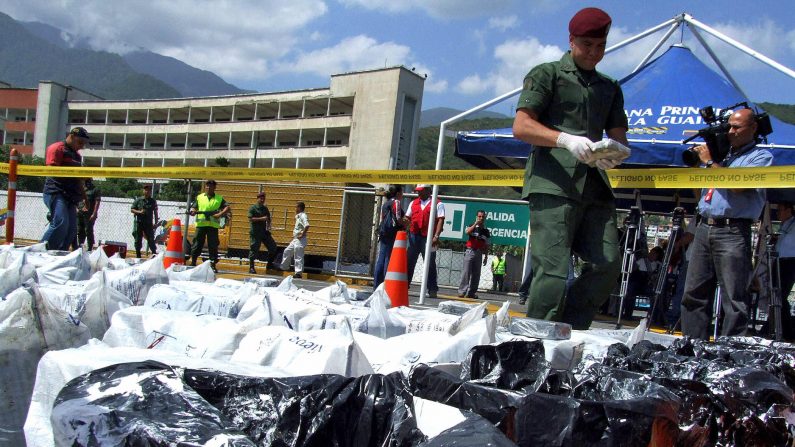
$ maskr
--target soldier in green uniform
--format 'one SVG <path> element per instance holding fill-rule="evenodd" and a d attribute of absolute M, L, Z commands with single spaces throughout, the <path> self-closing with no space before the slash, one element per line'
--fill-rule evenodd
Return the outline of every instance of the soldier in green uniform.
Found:
<path fill-rule="evenodd" d="M 248 218 L 250 222 L 250 241 L 249 262 L 250 266 L 249 273 L 256 274 L 254 262 L 259 252 L 260 245 L 264 243 L 268 251 L 268 267 L 272 268 L 274 259 L 276 258 L 277 245 L 271 234 L 271 215 L 269 210 L 265 203 L 266 195 L 264 191 L 257 194 L 257 202 L 248 209 Z"/>
<path fill-rule="evenodd" d="M 86 179 L 85 184 L 86 200 L 81 202 L 78 206 L 77 220 L 78 238 L 78 245 L 82 245 L 87 239 L 88 243 L 88 250 L 92 250 L 95 242 L 94 231 L 94 224 L 96 220 L 101 201 L 101 195 L 100 190 L 96 187 L 91 179 Z"/>
<path fill-rule="evenodd" d="M 569 24 L 571 50 L 558 61 L 539 65 L 533 68 L 525 78 L 513 127 L 514 137 L 535 146 L 527 164 L 523 193 L 531 208 L 531 234 L 533 277 L 527 313 L 529 317 L 570 323 L 576 329 L 588 329 L 599 306 L 608 298 L 620 272 L 617 224 L 613 192 L 604 171 L 615 167 L 620 161 L 596 158 L 592 151 L 594 142 L 601 140 L 604 130 L 609 138 L 626 145 L 627 120 L 623 108 L 623 94 L 618 83 L 594 69 L 604 54 L 611 18 L 599 8 L 585 8 L 574 15 Z M 574 282 L 567 295 L 566 286 L 569 260 L 573 251 L 587 263 L 582 273 Z"/>
<path fill-rule="evenodd" d="M 221 195 L 215 193 L 216 185 L 216 180 L 207 180 L 205 183 L 205 192 L 198 195 L 190 208 L 190 215 L 196 216 L 196 231 L 191 252 L 191 265 L 195 266 L 198 258 L 201 254 L 206 240 L 208 248 L 212 271 L 217 272 L 216 266 L 218 259 L 218 248 L 220 243 L 218 234 L 221 227 L 221 218 L 227 215 L 230 211 L 230 207 Z"/>
<path fill-rule="evenodd" d="M 144 185 L 143 188 L 144 195 L 135 199 L 132 204 L 131 211 L 134 215 L 134 222 L 132 234 L 134 238 L 134 245 L 136 252 L 136 257 L 141 259 L 142 238 L 145 237 L 147 242 L 148 248 L 152 255 L 156 254 L 157 250 L 154 238 L 154 223 L 159 220 L 157 204 L 151 193 L 151 185 Z"/>

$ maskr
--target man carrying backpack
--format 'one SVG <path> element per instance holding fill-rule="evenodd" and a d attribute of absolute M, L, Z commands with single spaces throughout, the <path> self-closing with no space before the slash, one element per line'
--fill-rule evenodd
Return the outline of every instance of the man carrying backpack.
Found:
<path fill-rule="evenodd" d="M 402 229 L 402 221 L 404 214 L 401 203 L 403 196 L 402 186 L 398 185 L 390 185 L 386 192 L 386 200 L 381 209 L 381 218 L 379 228 L 379 252 L 375 267 L 374 274 L 373 288 L 374 290 L 384 281 L 390 258 L 393 245 L 398 231 Z"/>

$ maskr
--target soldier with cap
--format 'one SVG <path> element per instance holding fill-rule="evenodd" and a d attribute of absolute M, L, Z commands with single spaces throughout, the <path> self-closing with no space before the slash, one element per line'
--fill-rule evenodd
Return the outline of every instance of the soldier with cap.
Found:
<path fill-rule="evenodd" d="M 157 202 L 152 196 L 151 185 L 145 184 L 143 188 L 144 195 L 135 199 L 131 206 L 131 212 L 134 216 L 134 222 L 132 235 L 134 239 L 134 246 L 137 258 L 141 258 L 142 238 L 146 238 L 148 249 L 152 255 L 157 254 L 157 250 L 154 235 L 154 224 L 159 221 Z"/>
<path fill-rule="evenodd" d="M 68 177 L 46 177 L 43 192 L 43 200 L 49 211 L 49 224 L 40 242 L 47 242 L 47 249 L 58 250 L 69 250 L 70 245 L 77 237 L 77 205 L 82 201 L 86 201 L 86 197 L 83 179 Z M 89 136 L 86 130 L 81 127 L 74 127 L 66 136 L 64 140 L 49 145 L 46 149 L 46 166 L 55 166 L 78 167 L 82 165 L 82 158 L 78 152 L 88 144 Z"/>
<path fill-rule="evenodd" d="M 78 245 L 82 245 L 87 240 L 89 250 L 93 249 L 95 240 L 94 233 L 94 225 L 96 221 L 101 201 L 101 192 L 95 185 L 92 179 L 86 179 L 84 183 L 85 191 L 87 200 L 78 205 L 77 223 Z"/>
<path fill-rule="evenodd" d="M 624 112 L 623 92 L 616 81 L 596 71 L 596 66 L 603 58 L 611 22 L 609 15 L 597 8 L 585 8 L 575 14 L 569 22 L 569 50 L 559 61 L 541 64 L 533 68 L 525 78 L 513 127 L 514 136 L 534 146 L 526 167 L 523 195 L 529 202 L 531 210 L 531 234 L 533 277 L 527 313 L 530 317 L 570 323 L 577 329 L 588 329 L 596 311 L 609 296 L 620 272 L 617 225 L 614 198 L 605 170 L 614 168 L 621 161 L 596 158 L 593 152 L 594 142 L 601 140 L 604 132 L 613 140 L 626 146 L 627 119 Z M 587 263 L 583 272 L 572 285 L 568 301 L 566 291 L 567 265 L 573 251 Z"/>
<path fill-rule="evenodd" d="M 262 191 L 257 194 L 257 202 L 248 209 L 248 219 L 250 223 L 250 230 L 249 273 L 256 274 L 255 265 L 255 260 L 259 253 L 260 246 L 264 243 L 268 251 L 268 259 L 267 263 L 268 267 L 273 267 L 273 262 L 276 256 L 277 245 L 272 236 L 271 231 L 271 215 L 269 209 L 265 204 L 266 196 L 266 192 Z"/>

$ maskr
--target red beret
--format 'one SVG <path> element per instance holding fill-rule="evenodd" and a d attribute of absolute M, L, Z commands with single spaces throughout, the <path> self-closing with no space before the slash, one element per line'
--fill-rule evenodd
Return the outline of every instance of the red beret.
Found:
<path fill-rule="evenodd" d="M 607 36 L 611 25 L 612 21 L 609 15 L 599 8 L 589 7 L 581 10 L 574 15 L 570 21 L 569 26 L 569 33 L 574 36 L 583 37 L 603 38 Z"/>

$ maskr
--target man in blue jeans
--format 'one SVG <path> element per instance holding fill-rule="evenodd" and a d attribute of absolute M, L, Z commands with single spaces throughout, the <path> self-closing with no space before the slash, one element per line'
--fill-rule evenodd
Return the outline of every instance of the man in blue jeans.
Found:
<path fill-rule="evenodd" d="M 53 250 L 69 250 L 71 244 L 77 237 L 77 204 L 87 200 L 85 192 L 83 179 L 67 177 L 46 177 L 43 193 L 43 200 L 49 211 L 50 222 L 40 242 L 47 242 L 47 248 Z M 81 127 L 75 127 L 66 136 L 64 140 L 52 144 L 46 148 L 46 166 L 55 166 L 78 167 L 82 165 L 82 159 L 78 151 L 84 148 L 90 139 L 86 130 Z"/>
<path fill-rule="evenodd" d="M 404 221 L 409 224 L 407 259 L 408 263 L 408 278 L 410 282 L 420 253 L 424 256 L 425 247 L 427 239 L 430 219 L 431 185 L 416 185 L 415 191 L 419 194 L 417 198 L 412 201 L 407 210 Z M 436 298 L 438 290 L 435 249 L 438 245 L 444 222 L 445 212 L 444 206 L 438 199 L 436 205 L 437 212 L 432 241 L 432 252 L 426 262 L 430 262 L 427 288 L 429 298 Z"/>
<path fill-rule="evenodd" d="M 403 196 L 402 186 L 398 185 L 390 185 L 386 192 L 386 202 L 382 205 L 381 212 L 381 219 L 379 227 L 379 236 L 378 255 L 374 270 L 374 274 L 373 289 L 375 290 L 384 281 L 396 235 L 403 227 L 403 222 L 404 212 L 401 204 Z"/>

